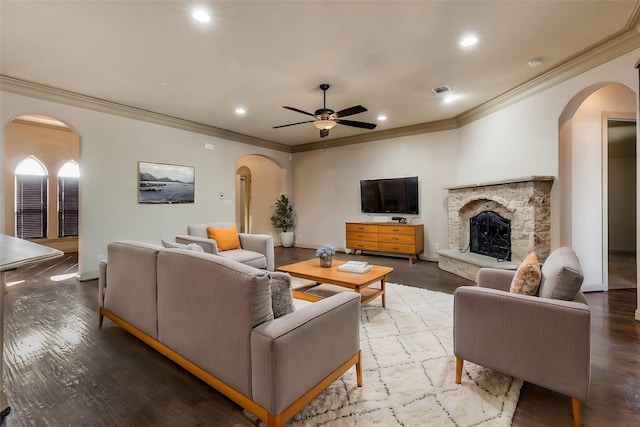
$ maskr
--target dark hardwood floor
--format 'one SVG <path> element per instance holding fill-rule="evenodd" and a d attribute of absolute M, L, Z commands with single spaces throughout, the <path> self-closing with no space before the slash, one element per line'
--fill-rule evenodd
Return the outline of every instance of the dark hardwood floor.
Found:
<path fill-rule="evenodd" d="M 5 387 L 12 409 L 8 426 L 252 426 L 241 409 L 217 392 L 106 319 L 102 331 L 97 331 L 97 280 L 81 283 L 61 275 L 73 273 L 77 267 L 75 254 L 51 262 L 7 272 L 8 287 L 5 302 Z M 592 310 L 592 372 L 590 397 L 583 405 L 583 426 L 625 426 L 640 425 L 640 322 L 635 321 L 636 290 L 625 289 L 586 295 Z M 572 426 L 570 398 L 530 384 L 524 383 L 513 422 L 513 426 Z M 471 282 L 440 270 L 434 262 L 419 261 L 411 267 L 406 259 L 367 255 L 349 255 L 338 253 L 337 259 L 359 259 L 391 266 L 396 270 L 387 278 L 392 282 L 450 293 L 457 287 Z M 314 257 L 314 250 L 276 248 L 276 264 L 281 265 Z"/>

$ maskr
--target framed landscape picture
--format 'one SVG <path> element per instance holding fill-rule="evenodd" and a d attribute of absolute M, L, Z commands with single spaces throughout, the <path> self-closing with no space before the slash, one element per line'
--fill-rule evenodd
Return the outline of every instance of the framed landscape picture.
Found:
<path fill-rule="evenodd" d="M 138 161 L 138 202 L 145 204 L 165 204 L 194 203 L 194 197 L 195 171 L 194 167 Z"/>

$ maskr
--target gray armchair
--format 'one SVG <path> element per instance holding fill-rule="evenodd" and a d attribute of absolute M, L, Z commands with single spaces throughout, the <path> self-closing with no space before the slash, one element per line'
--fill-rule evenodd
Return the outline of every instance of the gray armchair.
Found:
<path fill-rule="evenodd" d="M 454 294 L 454 353 L 456 357 L 456 383 L 461 384 L 464 360 L 513 376 L 571 397 L 575 427 L 581 425 L 581 401 L 587 399 L 590 379 L 590 311 L 583 294 L 579 291 L 583 278 L 579 262 L 572 249 L 564 247 L 552 252 L 541 268 L 542 278 L 538 296 L 528 296 L 510 293 L 509 288 L 515 271 L 482 268 L 478 274 L 477 287 L 469 286 L 459 287 Z"/>
<path fill-rule="evenodd" d="M 207 237 L 207 227 L 224 228 L 233 226 L 233 223 L 204 223 L 202 224 L 189 225 L 187 229 L 187 235 L 180 235 L 176 236 L 176 242 L 186 244 L 195 243 L 201 246 L 206 253 L 211 253 L 217 255 L 258 268 L 270 271 L 274 271 L 275 266 L 274 255 L 274 244 L 272 236 L 261 234 L 257 234 L 239 233 L 239 237 L 241 249 L 223 251 L 219 251 L 216 241 Z"/>

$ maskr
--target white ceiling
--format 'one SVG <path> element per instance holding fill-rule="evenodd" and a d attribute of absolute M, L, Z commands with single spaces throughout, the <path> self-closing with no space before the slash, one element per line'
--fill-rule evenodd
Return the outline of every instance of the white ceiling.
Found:
<path fill-rule="evenodd" d="M 272 130 L 273 126 L 307 120 L 308 116 L 281 108 L 286 105 L 311 112 L 323 106 L 319 83 L 330 83 L 326 106 L 337 111 L 360 103 L 370 110 L 348 119 L 378 123 L 376 131 L 338 126 L 322 141 L 452 118 L 482 104 L 566 62 L 575 55 L 638 24 L 637 0 L 579 1 L 219 1 L 209 2 L 171 1 L 0 1 L 0 72 L 3 76 L 25 80 L 290 146 L 319 142 L 319 133 L 310 123 Z M 447 84 L 460 99 L 447 105 L 430 89 Z M 206 25 L 191 19 L 192 9 L 204 5 L 214 19 Z M 480 38 L 477 47 L 462 50 L 457 43 L 465 33 L 474 33 Z M 541 57 L 542 65 L 531 69 L 526 62 Z M 233 112 L 239 106 L 248 112 L 242 117 Z M 376 119 L 381 113 L 389 117 L 384 123 Z"/>

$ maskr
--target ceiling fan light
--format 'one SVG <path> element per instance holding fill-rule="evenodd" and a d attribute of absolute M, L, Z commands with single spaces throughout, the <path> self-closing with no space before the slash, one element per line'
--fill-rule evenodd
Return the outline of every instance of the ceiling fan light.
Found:
<path fill-rule="evenodd" d="M 329 130 L 335 127 L 338 124 L 334 121 L 330 120 L 317 120 L 313 122 L 313 124 L 317 129 L 322 130 Z"/>

